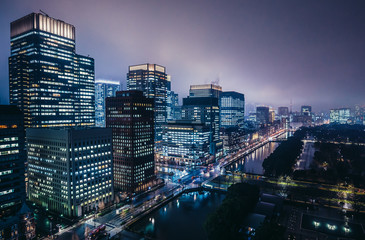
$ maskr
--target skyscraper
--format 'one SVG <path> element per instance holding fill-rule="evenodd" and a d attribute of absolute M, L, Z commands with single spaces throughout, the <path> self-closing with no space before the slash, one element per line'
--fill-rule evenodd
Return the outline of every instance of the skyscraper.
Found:
<path fill-rule="evenodd" d="M 32 13 L 11 23 L 11 55 L 9 59 L 9 74 L 10 104 L 18 106 L 24 114 L 24 124 L 26 128 L 31 127 L 87 126 L 93 126 L 95 122 L 94 87 L 94 62 L 92 58 L 76 54 L 75 47 L 75 26 L 39 13 Z"/>
<path fill-rule="evenodd" d="M 24 171 L 25 173 L 25 154 L 23 116 L 22 112 L 15 106 L 4 105 L 0 105 L 0 184 L 0 218 L 14 213 L 19 210 L 26 197 Z"/>
<path fill-rule="evenodd" d="M 159 149 L 160 144 L 162 140 L 162 125 L 167 122 L 167 100 L 169 91 L 171 91 L 171 84 L 170 77 L 166 73 L 165 67 L 155 64 L 143 64 L 139 65 L 129 66 L 129 71 L 127 74 L 127 90 L 138 90 L 143 92 L 144 96 L 154 99 L 154 104 L 155 132 L 155 140 L 157 149 Z"/>
<path fill-rule="evenodd" d="M 301 106 L 301 115 L 306 116 L 311 116 L 312 114 L 312 107 L 310 106 Z"/>
<path fill-rule="evenodd" d="M 244 122 L 245 106 L 245 101 L 244 94 L 232 91 L 227 91 L 229 92 L 224 92 L 221 94 L 220 107 L 220 111 L 221 127 L 226 128 L 233 127 L 237 127 Z"/>
<path fill-rule="evenodd" d="M 170 91 L 168 95 L 167 102 L 167 120 L 176 120 L 175 117 L 176 116 L 175 112 L 180 110 L 177 108 L 179 107 L 179 103 L 178 94 L 173 91 Z"/>
<path fill-rule="evenodd" d="M 116 190 L 129 193 L 140 192 L 149 188 L 155 179 L 154 166 L 154 107 L 153 107 L 155 100 L 144 96 L 142 91 L 118 91 L 115 97 L 108 97 L 106 100 L 106 127 L 112 128 L 113 132 L 114 185 Z"/>
<path fill-rule="evenodd" d="M 107 80 L 99 79 L 95 81 L 95 125 L 98 127 L 105 127 L 105 100 L 107 97 L 111 97 L 116 95 L 116 92 L 120 90 L 120 83 L 118 82 Z"/>
<path fill-rule="evenodd" d="M 99 128 L 81 128 L 73 129 L 41 128 L 27 128 L 27 139 L 29 187 L 29 200 L 54 212 L 70 217 L 79 217 L 84 214 L 112 203 L 114 199 L 112 167 L 113 169 L 112 154 L 112 133 L 111 129 Z"/>
<path fill-rule="evenodd" d="M 182 113 L 182 119 L 185 120 L 195 121 L 199 121 L 205 124 L 209 127 L 210 131 L 210 136 L 209 140 L 210 148 L 210 154 L 217 156 L 222 152 L 222 143 L 220 139 L 220 115 L 219 98 L 221 91 L 221 87 L 210 84 L 205 85 L 194 85 L 190 87 L 189 97 L 183 98 Z"/>

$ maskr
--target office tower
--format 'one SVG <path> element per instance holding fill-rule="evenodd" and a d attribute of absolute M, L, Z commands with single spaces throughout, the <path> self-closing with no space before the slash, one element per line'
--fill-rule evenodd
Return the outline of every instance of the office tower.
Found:
<path fill-rule="evenodd" d="M 220 105 L 220 111 L 221 127 L 225 128 L 234 127 L 238 127 L 238 126 L 243 124 L 244 120 L 245 108 L 245 101 L 244 94 L 232 91 L 228 91 L 230 92 L 224 92 L 221 94 Z"/>
<path fill-rule="evenodd" d="M 269 123 L 272 124 L 274 123 L 275 119 L 275 111 L 271 109 L 269 111 Z"/>
<path fill-rule="evenodd" d="M 95 122 L 94 87 L 94 62 L 92 58 L 76 54 L 75 47 L 75 26 L 39 13 L 32 13 L 11 23 L 11 55 L 9 59 L 9 88 L 10 104 L 18 106 L 24 114 L 24 124 L 26 128 L 31 127 L 87 126 L 94 126 Z"/>
<path fill-rule="evenodd" d="M 25 202 L 26 195 L 25 190 L 25 179 L 24 175 L 25 171 L 25 162 L 26 158 L 25 153 L 25 141 L 23 121 L 23 115 L 19 109 L 15 106 L 5 105 L 0 105 L 0 184 L 0 218 L 10 214 L 11 214 L 20 209 L 21 205 Z"/>
<path fill-rule="evenodd" d="M 165 67 L 155 64 L 143 64 L 139 65 L 129 66 L 129 71 L 127 74 L 127 90 L 138 90 L 143 92 L 144 96 L 154 99 L 154 105 L 155 131 L 155 135 L 156 149 L 160 150 L 160 146 L 162 139 L 162 125 L 167 122 L 167 99 L 169 91 L 171 91 L 171 84 L 170 77 L 166 73 Z"/>
<path fill-rule="evenodd" d="M 173 91 L 169 91 L 167 101 L 167 120 L 171 121 L 172 120 L 176 120 L 175 117 L 175 111 L 179 111 L 179 109 L 175 109 L 179 107 L 179 103 L 178 94 Z"/>
<path fill-rule="evenodd" d="M 311 116 L 312 114 L 312 107 L 310 106 L 301 106 L 301 115 L 306 116 Z"/>
<path fill-rule="evenodd" d="M 112 169 L 113 171 L 112 150 L 112 130 L 103 128 L 79 128 L 69 129 L 65 128 L 61 129 L 53 128 L 29 128 L 26 132 L 27 140 L 29 188 L 28 192 L 29 200 L 49 210 L 71 218 L 83 216 L 85 214 L 112 203 L 114 198 Z"/>
<path fill-rule="evenodd" d="M 189 97 L 214 97 L 219 99 L 222 93 L 222 87 L 212 84 L 204 84 L 202 85 L 192 85 L 190 86 Z"/>
<path fill-rule="evenodd" d="M 287 107 L 278 107 L 278 115 L 281 116 L 289 116 L 289 108 Z"/>
<path fill-rule="evenodd" d="M 153 184 L 155 179 L 154 166 L 154 99 L 144 97 L 142 91 L 120 91 L 116 93 L 116 97 L 110 97 L 106 99 L 106 127 L 113 129 L 113 148 L 114 170 L 114 184 L 115 190 L 129 193 L 140 192 L 145 190 Z"/>
<path fill-rule="evenodd" d="M 209 144 L 210 130 L 208 126 L 204 123 L 198 122 L 179 120 L 180 121 L 173 121 L 169 122 L 164 126 L 163 135 L 163 156 L 162 160 L 167 163 L 181 165 L 192 166 L 203 165 L 208 163 L 210 159 L 209 150 Z"/>
<path fill-rule="evenodd" d="M 257 108 L 256 106 L 256 121 L 261 125 L 265 125 L 269 124 L 270 121 L 269 116 L 269 107 L 262 106 L 258 106 Z"/>
<path fill-rule="evenodd" d="M 330 123 L 342 124 L 346 124 L 351 122 L 351 113 L 350 108 L 340 108 L 338 109 L 331 109 L 330 112 Z"/>
<path fill-rule="evenodd" d="M 219 98 L 217 97 L 211 96 L 211 92 L 219 96 L 217 86 L 209 84 L 210 85 L 198 85 L 199 87 L 190 86 L 190 93 L 188 97 L 183 99 L 182 112 L 182 119 L 185 120 L 195 121 L 199 121 L 209 126 L 210 130 L 210 139 L 209 137 L 210 151 L 209 149 L 210 154 L 217 156 L 221 155 L 222 151 L 222 142 L 220 139 L 220 115 Z"/>
<path fill-rule="evenodd" d="M 105 100 L 107 97 L 111 97 L 115 96 L 117 91 L 121 90 L 120 87 L 120 83 L 118 82 L 108 80 L 98 79 L 95 82 L 95 125 L 98 127 L 105 127 Z"/>
<path fill-rule="evenodd" d="M 365 124 L 365 106 L 357 105 L 355 105 L 354 118 L 356 119 L 354 119 L 356 124 Z"/>

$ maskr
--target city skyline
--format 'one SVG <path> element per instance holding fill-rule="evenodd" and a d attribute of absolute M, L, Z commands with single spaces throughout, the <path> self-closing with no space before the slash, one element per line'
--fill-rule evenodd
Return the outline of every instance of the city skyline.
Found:
<path fill-rule="evenodd" d="M 227 4 L 202 1 L 193 5 L 187 2 L 163 3 L 159 1 L 149 2 L 114 2 L 86 4 L 82 1 L 72 2 L 35 1 L 29 2 L 15 1 L 3 1 L 0 5 L 7 10 L 0 17 L 0 28 L 4 34 L 0 38 L 0 83 L 3 87 L 0 91 L 0 100 L 3 105 L 8 103 L 8 58 L 10 54 L 9 38 L 10 34 L 9 23 L 32 12 L 39 12 L 40 8 L 52 17 L 72 23 L 77 28 L 76 37 L 77 50 L 80 54 L 92 56 L 95 60 L 95 78 L 114 79 L 126 83 L 126 74 L 130 65 L 152 62 L 165 66 L 171 77 L 171 89 L 179 94 L 180 99 L 188 96 L 189 85 L 215 82 L 219 78 L 223 91 L 237 91 L 246 95 L 247 103 L 256 103 L 276 106 L 289 106 L 291 98 L 296 111 L 303 105 L 312 105 L 315 112 L 341 107 L 351 107 L 355 104 L 364 104 L 363 92 L 365 88 L 364 79 L 365 73 L 363 69 L 365 32 L 361 24 L 365 18 L 363 3 L 354 1 L 350 4 L 337 1 L 294 3 L 282 1 L 274 5 L 267 2 L 231 2 Z M 151 21 L 155 24 L 146 25 L 146 20 Z M 109 16 L 105 18 L 93 16 Z M 137 8 L 139 14 L 134 14 Z"/>

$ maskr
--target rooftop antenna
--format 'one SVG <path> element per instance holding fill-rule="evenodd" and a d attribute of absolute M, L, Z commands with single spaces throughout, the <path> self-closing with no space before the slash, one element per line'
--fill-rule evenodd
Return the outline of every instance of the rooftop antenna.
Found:
<path fill-rule="evenodd" d="M 39 11 L 48 17 L 49 17 L 49 15 L 40 9 Z"/>

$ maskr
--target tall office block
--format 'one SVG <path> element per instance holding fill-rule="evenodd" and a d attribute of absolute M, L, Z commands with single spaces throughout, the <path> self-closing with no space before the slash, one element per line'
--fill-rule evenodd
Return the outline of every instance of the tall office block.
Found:
<path fill-rule="evenodd" d="M 262 106 L 258 106 L 256 109 L 256 121 L 261 125 L 266 125 L 270 123 L 270 118 L 269 107 Z"/>
<path fill-rule="evenodd" d="M 0 184 L 0 217 L 3 217 L 13 213 L 18 210 L 25 201 L 26 196 L 25 187 L 25 179 L 24 175 L 25 171 L 25 162 L 26 158 L 24 141 L 25 142 L 23 119 L 23 115 L 19 109 L 15 106 L 4 105 L 0 105 Z"/>
<path fill-rule="evenodd" d="M 233 127 L 237 127 L 244 122 L 245 106 L 245 101 L 244 94 L 232 91 L 228 91 L 230 92 L 224 92 L 221 94 L 220 103 L 220 111 L 221 127 L 226 128 Z"/>
<path fill-rule="evenodd" d="M 217 156 L 220 155 L 222 148 L 222 143 L 220 139 L 220 116 L 219 99 L 215 97 L 192 97 L 188 97 L 183 99 L 182 112 L 182 119 L 185 120 L 195 121 L 199 121 L 205 124 L 209 127 L 210 131 L 210 136 L 209 140 L 210 148 L 210 154 Z"/>
<path fill-rule="evenodd" d="M 120 83 L 118 82 L 107 80 L 99 79 L 95 81 L 95 125 L 98 127 L 105 127 L 105 99 L 108 97 L 112 97 L 116 95 L 116 92 L 120 90 Z"/>
<path fill-rule="evenodd" d="M 112 203 L 114 197 L 112 169 L 113 171 L 112 152 L 112 130 L 103 128 L 80 128 L 68 129 L 46 128 L 28 128 L 26 132 L 27 139 L 29 188 L 28 192 L 29 200 L 54 212 L 70 217 L 79 217 L 86 213 L 93 211 L 98 207 L 106 206 Z"/>
<path fill-rule="evenodd" d="M 113 129 L 114 186 L 116 190 L 129 193 L 140 192 L 145 190 L 152 185 L 155 179 L 154 166 L 154 104 L 155 100 L 144 96 L 142 91 L 121 91 L 116 93 L 116 97 L 110 97 L 106 99 L 106 126 Z"/>
<path fill-rule="evenodd" d="M 32 13 L 11 23 L 11 55 L 9 59 L 9 74 L 10 104 L 18 106 L 24 114 L 24 124 L 26 128 L 31 127 L 87 126 L 94 126 L 95 122 L 94 87 L 94 62 L 92 58 L 76 54 L 75 47 L 75 27 L 70 24 L 64 22 L 39 13 Z"/>
<path fill-rule="evenodd" d="M 142 91 L 144 95 L 148 98 L 154 99 L 155 137 L 155 141 L 158 150 L 162 140 L 162 125 L 167 122 L 167 100 L 169 91 L 171 91 L 171 84 L 170 77 L 166 73 L 165 67 L 155 64 L 142 64 L 140 65 L 129 66 L 129 71 L 127 74 L 127 90 L 137 90 Z"/>
<path fill-rule="evenodd" d="M 164 126 L 163 143 L 163 161 L 170 163 L 181 165 L 192 166 L 203 165 L 209 162 L 209 143 L 210 129 L 206 124 L 199 122 L 179 120 L 180 121 L 173 121 L 169 122 Z"/>

